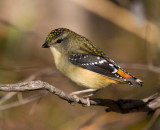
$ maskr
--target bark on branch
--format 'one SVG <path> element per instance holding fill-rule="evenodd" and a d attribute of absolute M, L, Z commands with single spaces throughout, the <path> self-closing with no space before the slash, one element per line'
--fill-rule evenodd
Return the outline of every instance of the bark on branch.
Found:
<path fill-rule="evenodd" d="M 122 99 L 118 100 L 106 99 L 99 99 L 101 98 L 94 99 L 90 99 L 90 105 L 93 106 L 103 106 L 107 107 L 106 112 L 114 111 L 115 112 L 121 113 L 140 112 L 153 112 L 158 109 L 159 109 L 160 105 L 160 96 L 157 95 L 159 94 L 155 94 L 145 99 L 139 99 L 141 100 L 135 99 Z M 65 93 L 61 90 L 45 82 L 41 81 L 30 81 L 28 82 L 23 82 L 15 84 L 6 84 L 0 85 L 0 91 L 13 92 L 22 92 L 26 91 L 43 90 L 47 90 L 52 93 L 56 95 L 62 99 L 67 101 L 70 103 L 76 103 L 84 105 L 87 105 L 87 99 L 83 98 L 76 98 L 70 95 Z"/>

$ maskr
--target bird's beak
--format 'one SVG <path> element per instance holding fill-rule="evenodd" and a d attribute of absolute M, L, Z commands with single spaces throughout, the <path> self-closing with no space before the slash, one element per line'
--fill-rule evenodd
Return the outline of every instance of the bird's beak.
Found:
<path fill-rule="evenodd" d="M 45 42 L 42 46 L 42 48 L 49 48 L 50 46 L 49 47 L 48 42 Z"/>

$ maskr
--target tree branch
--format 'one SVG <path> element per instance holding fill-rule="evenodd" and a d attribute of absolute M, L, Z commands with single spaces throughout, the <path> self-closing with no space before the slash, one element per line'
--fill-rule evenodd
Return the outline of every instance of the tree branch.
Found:
<path fill-rule="evenodd" d="M 140 100 L 136 99 L 121 99 L 116 101 L 111 99 L 99 99 L 101 98 L 94 99 L 90 99 L 90 103 L 92 107 L 94 105 L 97 106 L 103 106 L 107 107 L 106 112 L 114 111 L 115 112 L 121 113 L 140 112 L 153 112 L 158 109 L 159 109 L 160 105 L 160 96 L 157 94 L 154 95 L 149 97 L 145 99 Z M 29 81 L 27 82 L 23 82 L 15 84 L 8 84 L 0 85 L 0 91 L 11 92 L 22 92 L 26 91 L 43 90 L 47 90 L 52 93 L 56 95 L 62 99 L 67 101 L 70 103 L 76 103 L 84 105 L 87 105 L 87 99 L 83 98 L 76 98 L 70 95 L 65 93 L 61 90 L 45 82 L 41 81 Z"/>

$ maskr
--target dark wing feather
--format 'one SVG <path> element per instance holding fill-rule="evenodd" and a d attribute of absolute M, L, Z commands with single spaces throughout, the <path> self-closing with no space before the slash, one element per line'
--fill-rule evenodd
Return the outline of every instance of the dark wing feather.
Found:
<path fill-rule="evenodd" d="M 119 68 L 117 67 L 118 65 L 113 64 L 107 60 L 102 57 L 89 54 L 73 53 L 74 54 L 70 55 L 69 59 L 72 64 L 79 66 L 83 68 L 97 73 L 107 77 L 121 82 L 126 82 L 127 84 L 127 81 L 122 77 L 115 72 L 118 71 Z"/>

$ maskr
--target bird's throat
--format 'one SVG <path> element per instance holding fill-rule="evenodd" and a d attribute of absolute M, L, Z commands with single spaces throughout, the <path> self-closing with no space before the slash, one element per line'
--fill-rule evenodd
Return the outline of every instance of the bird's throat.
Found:
<path fill-rule="evenodd" d="M 55 48 L 54 47 L 50 47 L 51 51 L 53 55 L 56 66 L 60 63 L 61 57 L 62 56 L 60 52 Z"/>

